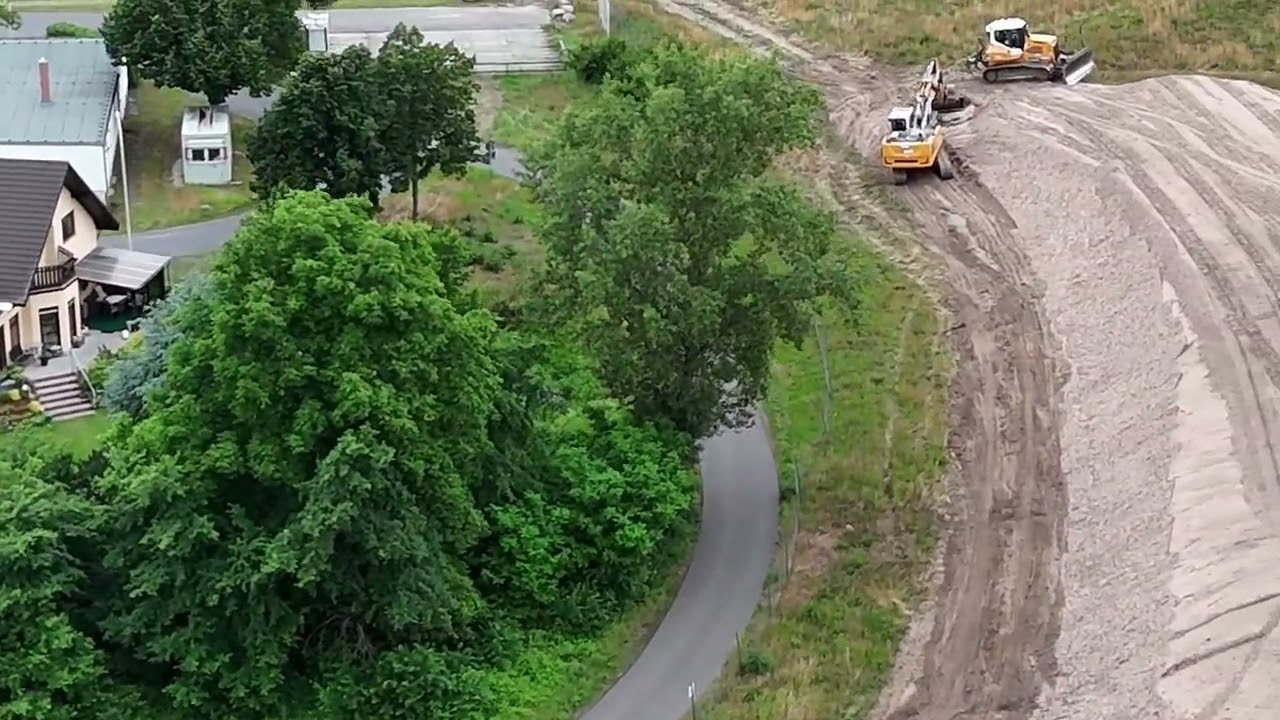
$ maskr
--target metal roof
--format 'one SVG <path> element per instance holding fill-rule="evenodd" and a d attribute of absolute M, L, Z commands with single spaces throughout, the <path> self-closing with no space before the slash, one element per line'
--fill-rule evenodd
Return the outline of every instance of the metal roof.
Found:
<path fill-rule="evenodd" d="M 991 21 L 986 27 L 986 32 L 990 33 L 1005 30 L 1016 30 L 1024 28 L 1028 25 L 1027 21 L 1021 18 L 1011 17 L 1004 17 Z"/>
<path fill-rule="evenodd" d="M 100 246 L 77 262 L 77 275 L 79 280 L 132 290 L 138 290 L 145 286 L 162 271 L 170 261 L 169 257 L 117 248 Z"/>
<path fill-rule="evenodd" d="M 6 100 L 0 108 L 0 144 L 104 144 L 118 84 L 118 74 L 110 59 L 103 40 L 98 39 L 2 39 L 0 43 L 0 96 Z M 52 103 L 41 104 L 38 63 L 42 57 L 49 61 Z"/>

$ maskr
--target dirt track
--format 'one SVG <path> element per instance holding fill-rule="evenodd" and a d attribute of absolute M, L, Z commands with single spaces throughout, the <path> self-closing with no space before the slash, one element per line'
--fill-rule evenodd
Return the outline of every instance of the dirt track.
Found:
<path fill-rule="evenodd" d="M 1280 426 L 1280 180 L 1280 95 L 1251 84 L 1198 78 L 1163 78 L 1121 87 L 958 84 L 976 101 L 975 114 L 948 135 L 962 175 L 947 184 L 930 178 L 894 193 L 912 208 L 937 289 L 953 314 L 953 339 L 960 362 L 954 382 L 952 520 L 941 561 L 937 597 L 918 617 L 877 715 L 894 720 L 1131 719 L 1262 720 L 1280 711 L 1280 569 L 1280 489 L 1273 438 Z M 882 133 L 887 107 L 906 98 L 905 77 L 856 58 L 824 58 L 719 2 L 659 0 L 668 9 L 758 50 L 779 49 L 798 76 L 824 87 L 833 124 L 844 141 L 869 156 Z M 869 204 L 857 169 L 830 152 L 825 180 L 849 214 L 862 222 L 891 221 Z"/>

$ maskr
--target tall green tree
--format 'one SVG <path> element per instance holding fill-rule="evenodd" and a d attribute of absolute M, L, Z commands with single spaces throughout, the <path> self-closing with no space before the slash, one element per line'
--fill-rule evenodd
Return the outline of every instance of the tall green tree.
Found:
<path fill-rule="evenodd" d="M 382 136 L 387 153 L 387 167 L 392 189 L 399 192 L 409 189 L 412 196 L 412 218 L 417 219 L 419 212 L 418 183 L 437 168 L 446 175 L 460 175 L 477 159 L 479 146 L 474 108 L 478 87 L 473 74 L 475 60 L 452 45 L 426 44 L 418 28 L 399 23 L 390 33 L 377 58 L 380 94 L 387 100 Z"/>
<path fill-rule="evenodd" d="M 20 13 L 14 8 L 9 0 L 4 0 L 3 4 L 0 4 L 0 28 L 5 28 L 15 30 L 21 27 L 22 21 Z"/>
<path fill-rule="evenodd" d="M 43 458 L 17 450 L 11 443 L 0 461 L 0 717 L 27 720 L 72 720 L 106 718 L 104 704 L 108 705 L 105 658 L 75 616 L 75 608 L 82 603 L 86 594 L 86 572 L 73 547 L 92 538 L 97 511 L 91 502 L 41 477 Z"/>
<path fill-rule="evenodd" d="M 103 21 L 102 32 L 110 54 L 118 62 L 127 64 L 133 73 L 162 87 L 172 87 L 204 95 L 212 105 L 224 103 L 229 96 L 245 88 L 255 95 L 268 92 L 292 69 L 305 47 L 305 38 L 296 14 L 297 0 L 119 0 L 114 3 Z"/>
<path fill-rule="evenodd" d="M 617 395 L 630 398 L 642 418 L 663 422 L 696 438 L 713 431 L 720 423 L 740 421 L 767 390 L 771 350 L 779 340 L 799 341 L 808 328 L 812 302 L 834 286 L 829 259 L 834 217 L 809 204 L 800 190 L 768 172 L 781 153 L 813 144 L 820 101 L 816 91 L 789 80 L 775 61 L 739 56 L 713 58 L 694 48 L 668 43 L 655 48 L 622 81 L 607 77 L 598 101 L 570 108 L 554 137 L 527 163 L 538 181 L 535 192 L 545 211 L 539 235 L 548 255 L 544 297 L 553 322 L 575 328 L 600 361 L 603 377 Z"/>
<path fill-rule="evenodd" d="M 249 139 L 248 153 L 255 170 L 252 188 L 262 198 L 280 191 L 322 189 L 334 197 L 363 196 L 377 207 L 383 184 L 386 153 L 382 136 L 387 105 L 379 93 L 375 61 L 366 48 L 356 46 L 336 55 L 308 55 L 299 65 L 296 72 L 283 84 L 280 93 Z"/>
<path fill-rule="evenodd" d="M 450 276 L 435 248 L 460 241 L 453 231 L 373 222 L 366 201 L 311 192 L 286 195 L 249 218 L 211 270 L 212 295 L 190 300 L 179 314 L 180 333 L 169 347 L 165 379 L 149 398 L 147 413 L 113 452 L 101 485 L 111 506 L 107 566 L 124 584 L 106 627 L 114 641 L 173 673 L 166 693 L 178 704 L 212 716 L 260 717 L 279 710 L 287 689 L 335 668 L 365 666 L 400 648 L 452 643 L 482 609 L 465 558 L 484 527 L 469 490 L 488 447 L 487 429 L 500 379 L 487 349 L 496 325 L 484 309 L 459 309 L 440 275 Z"/>

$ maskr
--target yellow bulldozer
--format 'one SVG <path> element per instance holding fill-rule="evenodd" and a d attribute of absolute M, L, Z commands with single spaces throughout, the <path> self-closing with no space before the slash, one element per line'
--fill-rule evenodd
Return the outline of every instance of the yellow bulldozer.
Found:
<path fill-rule="evenodd" d="M 911 105 L 895 107 L 889 113 L 890 130 L 882 139 L 880 153 L 883 166 L 889 170 L 895 184 L 906 184 L 913 173 L 930 170 L 945 180 L 954 177 L 954 169 L 946 150 L 943 117 L 967 108 L 971 102 L 944 82 L 942 72 L 936 60 L 931 60 L 915 87 L 915 96 Z"/>
<path fill-rule="evenodd" d="M 983 79 L 990 83 L 1024 80 L 1063 82 L 1070 86 L 1078 83 L 1095 70 L 1092 51 L 1086 47 L 1072 52 L 1063 48 L 1057 36 L 1029 32 L 1027 21 L 1021 18 L 1007 17 L 991 21 L 985 28 L 985 34 L 976 53 L 969 58 L 969 63 L 981 72 Z"/>

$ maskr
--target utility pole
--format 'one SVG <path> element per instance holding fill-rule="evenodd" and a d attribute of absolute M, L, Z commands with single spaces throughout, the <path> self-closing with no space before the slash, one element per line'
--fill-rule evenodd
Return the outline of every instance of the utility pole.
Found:
<path fill-rule="evenodd" d="M 130 251 L 133 248 L 131 217 L 131 211 L 124 132 L 122 120 L 122 112 L 116 111 L 116 116 L 122 179 L 127 247 Z"/>
<path fill-rule="evenodd" d="M 123 118 L 127 101 L 128 85 L 127 81 L 120 77 L 118 81 L 123 87 L 122 102 L 113 108 L 113 115 L 116 121 L 119 156 L 121 167 L 125 220 L 125 225 L 127 248 L 132 251 L 133 247 L 131 217 L 131 208 L 129 192 L 129 184 L 127 170 L 127 156 L 125 142 L 125 134 L 123 126 Z M 125 72 L 127 72 L 127 65 L 125 65 Z"/>

